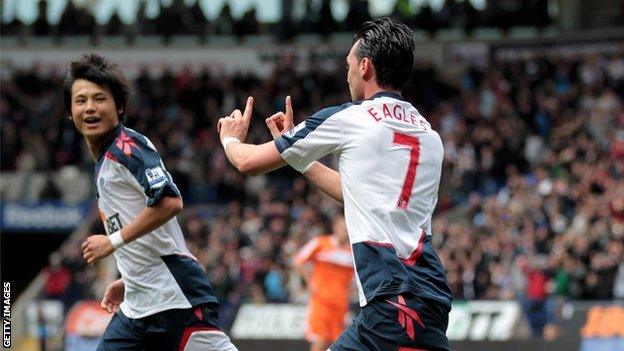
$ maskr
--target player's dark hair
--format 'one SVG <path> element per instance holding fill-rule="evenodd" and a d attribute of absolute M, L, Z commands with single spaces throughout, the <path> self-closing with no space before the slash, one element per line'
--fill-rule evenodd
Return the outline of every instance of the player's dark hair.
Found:
<path fill-rule="evenodd" d="M 110 62 L 103 57 L 95 54 L 83 55 L 79 60 L 71 61 L 68 72 L 63 83 L 63 93 L 65 108 L 71 116 L 72 86 L 76 80 L 83 79 L 108 88 L 112 93 L 116 109 L 122 111 L 118 114 L 120 121 L 125 121 L 125 112 L 128 99 L 130 94 L 129 85 L 125 77 L 116 64 Z"/>
<path fill-rule="evenodd" d="M 415 47 L 412 30 L 406 25 L 388 17 L 384 17 L 365 22 L 360 29 L 354 36 L 353 43 L 360 40 L 359 46 L 356 51 L 356 56 L 359 62 L 365 57 L 371 60 L 375 69 L 377 82 L 382 87 L 389 87 L 400 90 L 404 87 L 408 80 L 412 71 L 414 63 L 414 53 Z"/>

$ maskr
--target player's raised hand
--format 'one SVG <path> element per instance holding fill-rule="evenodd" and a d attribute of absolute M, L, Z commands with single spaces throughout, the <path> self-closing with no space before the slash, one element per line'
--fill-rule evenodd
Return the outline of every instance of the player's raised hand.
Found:
<path fill-rule="evenodd" d="M 265 120 L 266 125 L 269 129 L 272 136 L 275 139 L 279 137 L 294 127 L 293 116 L 293 110 L 292 106 L 291 97 L 287 96 L 285 99 L 285 112 L 280 111 L 274 114 L 270 117 Z"/>
<path fill-rule="evenodd" d="M 101 307 L 106 310 L 110 313 L 116 312 L 123 301 L 124 297 L 124 292 L 125 288 L 122 279 L 117 279 L 119 280 L 114 281 L 107 286 L 103 297 L 101 301 Z"/>
<path fill-rule="evenodd" d="M 83 255 L 88 264 L 92 264 L 110 255 L 115 249 L 111 242 L 109 238 L 105 235 L 98 234 L 90 236 L 82 243 Z"/>
<path fill-rule="evenodd" d="M 249 96 L 247 99 L 245 109 L 242 116 L 246 121 L 248 126 L 249 124 L 252 116 L 253 108 L 253 97 Z"/>
<path fill-rule="evenodd" d="M 248 97 L 245 109 L 243 113 L 237 109 L 233 111 L 230 115 L 219 119 L 217 125 L 217 130 L 219 133 L 221 141 L 222 140 L 227 137 L 233 137 L 243 142 L 245 141 L 251 118 L 253 110 L 253 97 Z"/>

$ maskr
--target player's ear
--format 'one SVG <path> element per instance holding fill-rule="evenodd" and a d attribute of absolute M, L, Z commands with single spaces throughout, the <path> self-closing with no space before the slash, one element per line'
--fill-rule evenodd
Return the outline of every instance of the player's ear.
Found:
<path fill-rule="evenodd" d="M 375 72 L 375 70 L 372 62 L 369 58 L 365 57 L 360 61 L 360 74 L 362 78 L 366 81 L 370 80 L 373 76 Z"/>

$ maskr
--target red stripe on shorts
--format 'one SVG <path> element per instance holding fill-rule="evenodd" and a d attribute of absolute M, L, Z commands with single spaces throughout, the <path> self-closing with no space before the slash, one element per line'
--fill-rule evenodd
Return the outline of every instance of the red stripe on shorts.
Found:
<path fill-rule="evenodd" d="M 179 351 L 184 351 L 184 349 L 189 340 L 191 335 L 195 332 L 206 331 L 221 331 L 220 329 L 212 327 L 186 327 L 184 331 L 182 338 L 179 345 Z"/>

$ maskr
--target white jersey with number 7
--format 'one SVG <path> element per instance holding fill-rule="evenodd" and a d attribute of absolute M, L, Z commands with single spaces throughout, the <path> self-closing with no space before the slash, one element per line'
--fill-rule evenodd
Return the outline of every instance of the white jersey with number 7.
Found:
<path fill-rule="evenodd" d="M 375 298 L 408 292 L 425 299 L 433 299 L 450 305 L 451 295 L 442 266 L 430 243 L 432 215 L 437 202 L 444 151 L 440 137 L 427 120 L 409 103 L 396 93 L 380 92 L 366 100 L 323 109 L 310 117 L 275 142 L 283 159 L 300 172 L 312 162 L 330 153 L 338 157 L 347 228 L 352 246 L 361 306 Z"/>

